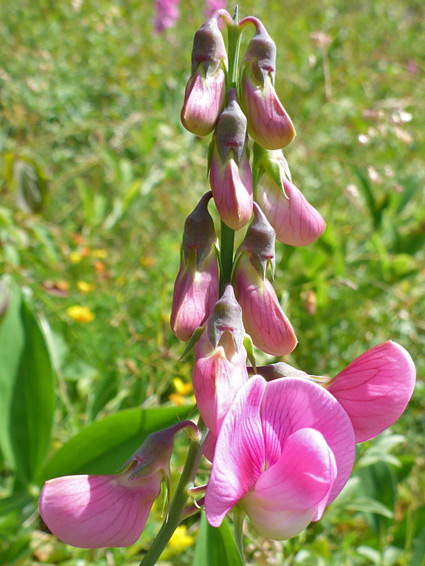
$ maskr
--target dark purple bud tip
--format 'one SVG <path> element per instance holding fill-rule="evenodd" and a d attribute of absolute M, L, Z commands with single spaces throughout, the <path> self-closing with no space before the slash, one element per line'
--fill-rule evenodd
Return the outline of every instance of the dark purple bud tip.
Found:
<path fill-rule="evenodd" d="M 275 260 L 275 231 L 261 210 L 257 203 L 253 204 L 254 217 L 247 231 L 244 239 L 239 249 L 248 253 L 251 262 L 259 274 L 264 278 L 266 274 L 267 267 L 270 263 L 272 274 L 274 276 Z"/>
<path fill-rule="evenodd" d="M 212 192 L 208 191 L 201 199 L 190 215 L 186 218 L 183 235 L 183 252 L 186 263 L 191 249 L 195 250 L 198 269 L 209 254 L 217 239 L 213 220 L 208 210 L 208 203 L 212 196 Z"/>
<path fill-rule="evenodd" d="M 228 157 L 229 151 L 233 151 L 235 160 L 239 166 L 243 156 L 247 141 L 247 120 L 238 103 L 236 91 L 234 88 L 229 91 L 228 103 L 224 111 L 220 114 L 214 135 L 217 150 L 223 163 L 225 162 Z"/>
<path fill-rule="evenodd" d="M 242 320 L 242 310 L 236 299 L 232 286 L 228 283 L 222 296 L 216 303 L 214 310 L 207 322 L 208 337 L 215 348 L 218 346 L 221 339 L 226 333 L 231 336 L 235 349 L 238 352 L 242 346 L 245 331 Z"/>

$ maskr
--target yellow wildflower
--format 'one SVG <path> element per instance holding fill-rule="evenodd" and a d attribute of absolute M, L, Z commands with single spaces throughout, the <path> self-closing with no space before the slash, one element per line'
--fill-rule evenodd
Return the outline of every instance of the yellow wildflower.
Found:
<path fill-rule="evenodd" d="M 96 286 L 92 283 L 88 283 L 82 280 L 78 280 L 80 281 L 77 281 L 77 287 L 79 291 L 83 293 L 87 293 L 91 291 L 95 290 Z"/>
<path fill-rule="evenodd" d="M 179 378 L 177 377 L 173 379 L 173 385 L 177 393 L 184 396 L 189 395 L 192 391 L 192 384 L 190 383 L 184 382 Z"/>
<path fill-rule="evenodd" d="M 66 311 L 67 315 L 73 320 L 80 323 L 87 323 L 92 321 L 96 316 L 91 312 L 89 308 L 77 305 L 69 307 Z"/>
<path fill-rule="evenodd" d="M 92 250 L 92 256 L 95 258 L 100 259 L 104 259 L 106 258 L 108 254 L 107 250 L 103 249 L 96 249 Z"/>
<path fill-rule="evenodd" d="M 168 543 L 169 547 L 181 551 L 190 546 L 194 543 L 193 537 L 187 534 L 187 527 L 184 525 L 180 525 L 182 526 L 177 527 Z"/>
<path fill-rule="evenodd" d="M 71 262 L 72 263 L 76 264 L 80 262 L 83 258 L 83 257 L 79 252 L 75 251 L 74 251 L 70 253 L 69 258 Z"/>

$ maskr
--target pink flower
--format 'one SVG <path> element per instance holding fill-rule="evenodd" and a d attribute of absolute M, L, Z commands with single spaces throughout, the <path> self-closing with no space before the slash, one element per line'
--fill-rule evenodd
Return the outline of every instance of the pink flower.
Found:
<path fill-rule="evenodd" d="M 209 191 L 202 198 L 192 213 L 186 219 L 183 237 L 181 266 L 175 282 L 170 323 L 172 331 L 180 340 L 185 341 L 189 340 L 195 330 L 205 322 L 219 297 L 219 276 L 215 249 L 216 237 L 213 220 L 208 211 L 208 203 L 212 195 Z"/>
<path fill-rule="evenodd" d="M 213 13 L 195 34 L 192 53 L 192 74 L 186 86 L 183 107 L 181 113 L 181 120 L 184 127 L 193 134 L 201 136 L 207 135 L 213 130 L 224 104 L 227 56 L 223 38 L 218 26 L 218 19 L 228 12 L 223 11 Z"/>
<path fill-rule="evenodd" d="M 83 475 L 59 477 L 46 482 L 40 495 L 39 506 L 41 517 L 52 533 L 65 543 L 82 548 L 120 547 L 131 545 L 137 541 L 146 523 L 152 504 L 161 491 L 161 484 L 164 478 L 168 485 L 170 473 L 169 462 L 173 450 L 175 434 L 183 428 L 188 427 L 197 432 L 196 426 L 191 421 L 183 421 L 168 429 L 149 435 L 141 447 L 127 463 L 128 466 L 124 472 L 114 475 Z"/>
<path fill-rule="evenodd" d="M 335 498 L 348 480 L 354 460 L 354 435 L 352 425 L 345 411 L 332 395 L 317 384 L 304 379 L 286 378 L 267 383 L 261 376 L 253 376 L 239 393 L 224 420 L 218 437 L 210 479 L 206 491 L 205 506 L 208 522 L 215 527 L 219 526 L 227 512 L 236 505 L 245 510 L 257 530 L 264 536 L 274 539 L 288 539 L 300 533 L 309 523 L 320 519 L 327 504 Z"/>
<path fill-rule="evenodd" d="M 212 15 L 215 11 L 226 8 L 227 1 L 225 0 L 206 0 L 206 12 L 208 16 Z"/>
<path fill-rule="evenodd" d="M 210 185 L 214 196 L 214 200 L 221 219 L 232 229 L 238 230 L 248 223 L 252 215 L 253 201 L 252 174 L 246 152 L 247 137 L 246 132 L 246 119 L 238 104 L 235 90 L 231 89 L 229 93 L 229 101 L 227 106 L 220 116 L 214 133 L 213 146 L 210 168 Z"/>
<path fill-rule="evenodd" d="M 248 379 L 246 364 L 247 353 L 243 345 L 244 329 L 243 330 L 241 309 L 236 300 L 232 287 L 228 284 L 221 299 L 217 301 L 216 306 L 207 322 L 204 332 L 194 347 L 195 363 L 193 373 L 193 387 L 198 409 L 205 423 L 213 434 L 217 435 L 224 417 L 231 405 L 235 396 Z"/>
<path fill-rule="evenodd" d="M 291 120 L 276 94 L 274 86 L 276 55 L 276 48 L 275 44 L 262 24 L 257 18 L 249 17 L 241 21 L 239 25 L 243 27 L 248 23 L 253 23 L 256 27 L 256 33 L 249 44 L 242 64 L 241 95 L 241 106 L 248 120 L 248 132 L 255 141 L 263 147 L 270 150 L 280 149 L 288 145 L 296 135 L 295 129 Z"/>
<path fill-rule="evenodd" d="M 261 161 L 264 172 L 260 175 L 257 185 L 257 200 L 268 220 L 275 230 L 277 240 L 292 246 L 305 246 L 317 240 L 325 230 L 326 224 L 319 212 L 312 206 L 308 202 L 296 186 L 287 179 L 288 167 L 281 150 L 270 152 L 264 152 Z"/>
<path fill-rule="evenodd" d="M 416 376 L 416 370 L 410 355 L 403 347 L 393 341 L 387 341 L 368 350 L 352 362 L 325 386 L 337 400 L 349 415 L 355 432 L 356 442 L 361 442 L 373 438 L 396 421 L 404 411 L 410 399 L 414 389 Z"/>
<path fill-rule="evenodd" d="M 157 34 L 161 32 L 168 28 L 174 27 L 179 17 L 179 12 L 178 7 L 181 0 L 155 0 L 156 12 L 154 27 Z"/>

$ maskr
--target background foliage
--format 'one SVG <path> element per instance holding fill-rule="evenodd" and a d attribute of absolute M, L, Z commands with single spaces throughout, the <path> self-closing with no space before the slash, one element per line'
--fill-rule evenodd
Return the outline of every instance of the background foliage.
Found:
<path fill-rule="evenodd" d="M 149 432 L 191 414 L 190 381 L 191 361 L 177 362 L 182 349 L 168 328 L 172 289 L 179 262 L 179 249 L 184 219 L 208 187 L 205 175 L 207 142 L 184 131 L 179 119 L 185 83 L 189 73 L 192 36 L 205 17 L 203 1 L 182 2 L 179 25 L 158 36 L 153 33 L 154 3 L 110 0 L 0 2 L 0 152 L 0 318 L 0 565 L 35 564 L 88 565 L 137 564 L 159 525 L 161 505 L 156 506 L 139 543 L 128 549 L 85 551 L 65 546 L 45 531 L 35 507 L 43 480 L 57 474 L 115 471 Z M 425 78 L 423 5 L 416 0 L 341 1 L 247 0 L 239 5 L 241 17 L 252 13 L 262 19 L 278 47 L 277 91 L 297 127 L 298 136 L 285 152 L 296 184 L 327 220 L 327 232 L 318 242 L 302 250 L 279 244 L 276 288 L 301 342 L 286 361 L 315 375 L 333 375 L 366 349 L 391 337 L 410 351 L 419 375 L 415 396 L 403 417 L 382 438 L 360 445 L 355 473 L 343 493 L 328 509 L 323 520 L 289 542 L 277 543 L 260 538 L 249 526 L 246 532 L 247 557 L 254 565 L 423 565 L 425 552 L 424 408 L 425 284 L 425 143 L 423 126 Z M 226 556 L 227 527 L 213 534 L 194 517 L 179 529 L 163 557 L 163 564 L 205 564 L 208 557 L 203 546 L 194 550 L 198 529 L 202 545 L 223 543 L 222 556 Z M 182 438 L 173 460 L 176 480 L 187 448 Z"/>

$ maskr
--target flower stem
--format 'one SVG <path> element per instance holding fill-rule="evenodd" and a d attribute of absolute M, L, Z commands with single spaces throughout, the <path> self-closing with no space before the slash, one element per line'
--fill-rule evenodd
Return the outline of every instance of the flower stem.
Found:
<path fill-rule="evenodd" d="M 140 564 L 140 566 L 154 566 L 175 530 L 179 525 L 183 516 L 185 506 L 188 499 L 188 489 L 194 482 L 203 450 L 208 430 L 200 417 L 198 422 L 199 438 L 191 441 L 186 461 L 175 493 L 169 511 L 168 516 L 162 525 L 153 543 Z"/>
<path fill-rule="evenodd" d="M 245 561 L 243 547 L 243 525 L 245 516 L 245 512 L 237 506 L 233 510 L 234 528 L 236 545 L 238 549 L 241 559 L 243 565 L 245 565 Z"/>
<path fill-rule="evenodd" d="M 237 88 L 238 70 L 239 53 L 241 37 L 241 31 L 238 25 L 238 7 L 236 6 L 233 18 L 233 23 L 228 26 L 228 59 L 229 65 L 227 79 L 227 92 L 232 88 Z"/>

